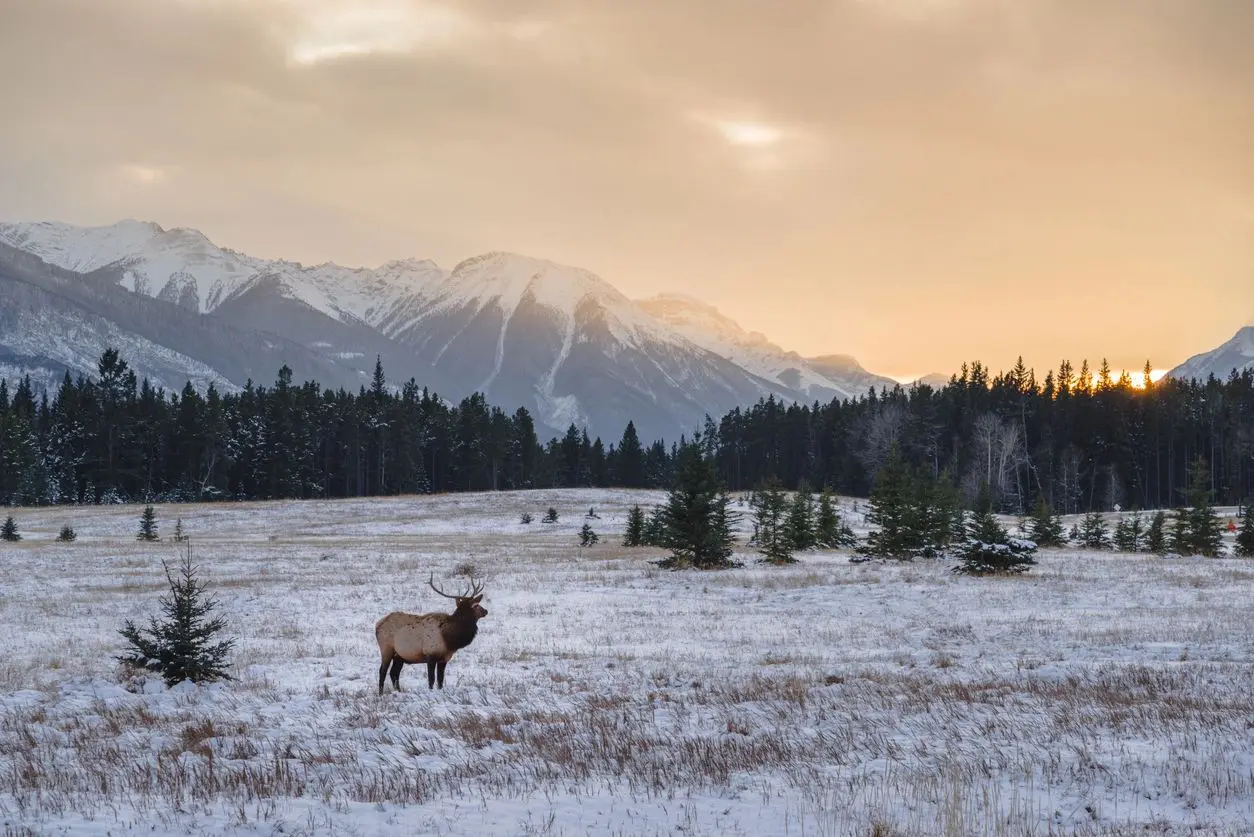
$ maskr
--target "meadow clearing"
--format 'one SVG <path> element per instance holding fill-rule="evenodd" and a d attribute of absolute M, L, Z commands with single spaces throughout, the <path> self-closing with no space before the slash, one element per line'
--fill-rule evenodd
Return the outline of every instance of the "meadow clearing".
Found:
<path fill-rule="evenodd" d="M 792 567 L 763 567 L 741 542 L 739 569 L 710 573 L 660 571 L 649 563 L 664 553 L 618 546 L 629 505 L 661 503 L 661 491 L 566 490 L 340 501 L 156 506 L 163 536 L 180 516 L 202 576 L 214 589 L 237 641 L 229 682 L 167 689 L 158 678 L 128 676 L 116 662 L 124 619 L 145 621 L 166 589 L 160 561 L 178 560 L 177 545 L 136 541 L 140 506 L 13 509 L 25 540 L 0 544 L 0 812 L 4 834 L 431 835 L 1234 835 L 1254 832 L 1254 561 L 1045 550 L 1031 573 L 1010 579 L 954 576 L 949 561 L 850 563 L 844 552 L 808 552 Z M 428 692 L 423 667 L 406 667 L 400 693 L 377 694 L 376 620 L 392 610 L 450 610 L 426 585 L 429 572 L 448 590 L 471 565 L 486 583 L 479 637 L 449 663 L 445 690 Z M 580 550 L 576 533 L 588 521 L 603 543 Z M 841 505 L 857 532 L 866 531 L 852 500 Z M 79 532 L 74 544 L 54 541 L 64 522 Z M 561 512 L 556 524 L 539 522 L 549 505 Z"/>

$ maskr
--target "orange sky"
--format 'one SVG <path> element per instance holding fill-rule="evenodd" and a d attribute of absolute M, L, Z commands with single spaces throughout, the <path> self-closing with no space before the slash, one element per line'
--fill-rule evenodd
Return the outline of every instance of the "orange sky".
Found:
<path fill-rule="evenodd" d="M 1166 368 L 1224 341 L 1254 314 L 1254 7 L 1244 0 L 799 0 L 778 4 L 747 0 L 443 0 L 43 0 L 8 4 L 0 15 L 0 106 L 0 219 L 107 223 L 127 216 L 200 228 L 220 243 L 261 256 L 367 265 L 412 254 L 451 264 L 487 249 L 511 250 L 587 267 L 632 296 L 684 290 L 802 354 L 850 353 L 875 372 L 897 376 L 951 371 L 968 358 L 1007 368 L 1018 354 L 1041 371 L 1065 357 L 1139 370 L 1147 358 Z"/>

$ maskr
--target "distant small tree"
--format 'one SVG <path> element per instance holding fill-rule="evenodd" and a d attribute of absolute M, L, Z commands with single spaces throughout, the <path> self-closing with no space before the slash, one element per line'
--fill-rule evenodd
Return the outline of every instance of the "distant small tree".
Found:
<path fill-rule="evenodd" d="M 520 517 L 520 523 L 525 525 L 533 523 L 533 516 L 528 512 L 523 512 Z"/>
<path fill-rule="evenodd" d="M 895 443 L 890 449 L 889 457 L 876 475 L 870 498 L 870 509 L 866 515 L 866 520 L 879 528 L 869 533 L 861 550 L 868 555 L 905 559 L 913 557 L 913 551 L 917 541 L 917 534 L 911 527 L 908 491 L 910 486 L 909 475 Z"/>
<path fill-rule="evenodd" d="M 789 507 L 786 528 L 786 535 L 792 552 L 812 549 L 817 543 L 815 505 L 813 496 L 807 485 L 803 481 L 794 494 Z"/>
<path fill-rule="evenodd" d="M 663 508 L 655 506 L 651 511 L 642 533 L 642 546 L 664 547 L 668 545 L 666 537 L 666 529 Z"/>
<path fill-rule="evenodd" d="M 588 547 L 594 545 L 599 542 L 599 537 L 588 523 L 585 523 L 581 529 L 579 534 L 581 547 Z"/>
<path fill-rule="evenodd" d="M 553 507 L 549 507 L 546 513 L 542 519 L 542 522 L 547 523 L 553 523 L 558 521 L 558 511 Z"/>
<path fill-rule="evenodd" d="M 829 491 L 825 491 L 820 494 L 816 523 L 816 539 L 819 546 L 830 549 L 856 545 L 856 537 L 851 529 L 843 521 L 837 508 L 835 499 Z"/>
<path fill-rule="evenodd" d="M 1037 547 L 1032 541 L 1011 537 L 993 516 L 987 492 L 981 492 L 980 506 L 971 516 L 966 528 L 967 539 L 959 548 L 958 554 L 961 564 L 953 571 L 971 575 L 1012 574 L 1024 572 L 1036 563 L 1033 557 Z"/>
<path fill-rule="evenodd" d="M 1060 517 L 1052 512 L 1051 508 L 1042 495 L 1038 497 L 1032 515 L 1028 523 L 1028 535 L 1040 547 L 1058 547 L 1064 544 L 1063 525 Z"/>
<path fill-rule="evenodd" d="M 19 532 L 14 518 L 10 515 L 6 519 L 2 526 L 0 526 L 0 539 L 7 541 L 14 542 L 20 541 L 22 538 Z"/>
<path fill-rule="evenodd" d="M 1166 547 L 1168 552 L 1184 556 L 1193 555 L 1193 547 L 1189 523 L 1189 516 L 1186 511 L 1178 509 L 1173 511 L 1171 519 L 1171 527 L 1167 534 Z"/>
<path fill-rule="evenodd" d="M 1254 514 L 1248 502 L 1242 516 L 1242 523 L 1236 537 L 1236 555 L 1243 557 L 1254 557 Z"/>
<path fill-rule="evenodd" d="M 1139 514 L 1135 514 L 1131 518 L 1121 517 L 1115 527 L 1113 542 L 1116 549 L 1122 552 L 1133 553 L 1140 551 L 1144 536 L 1142 519 Z"/>
<path fill-rule="evenodd" d="M 1193 553 L 1208 557 L 1218 557 L 1222 555 L 1223 522 L 1211 504 L 1210 472 L 1205 459 L 1200 456 L 1194 460 L 1192 477 L 1188 497 L 1190 509 L 1188 516 L 1191 544 Z"/>
<path fill-rule="evenodd" d="M 623 547 L 638 547 L 644 545 L 645 528 L 646 524 L 645 516 L 638 504 L 632 507 L 628 513 L 626 527 L 624 532 Z"/>
<path fill-rule="evenodd" d="M 1165 529 L 1166 517 L 1165 513 L 1160 510 L 1153 517 L 1147 530 L 1145 540 L 1145 550 L 1154 554 L 1163 554 L 1167 548 L 1167 538 Z"/>
<path fill-rule="evenodd" d="M 140 629 L 129 619 L 120 633 L 129 646 L 118 660 L 128 665 L 160 673 L 167 685 L 172 686 L 184 680 L 198 683 L 230 678 L 225 669 L 228 656 L 234 646 L 234 639 L 215 640 L 228 627 L 224 617 L 211 615 L 220 608 L 217 600 L 209 595 L 207 586 L 197 577 L 197 568 L 192 564 L 190 544 L 176 571 L 163 562 L 170 594 L 158 600 L 164 620 L 151 617 L 148 628 Z"/>
<path fill-rule="evenodd" d="M 155 541 L 159 539 L 154 509 L 151 505 L 145 507 L 141 520 L 137 539 L 147 541 Z"/>
<path fill-rule="evenodd" d="M 754 543 L 764 555 L 764 561 L 777 564 L 791 563 L 795 561 L 792 553 L 794 548 L 788 513 L 789 503 L 778 479 L 771 476 L 754 491 L 751 499 L 755 536 Z"/>
<path fill-rule="evenodd" d="M 685 568 L 714 569 L 734 566 L 730 559 L 734 540 L 731 529 L 730 497 L 720 487 L 713 461 L 705 457 L 699 438 L 691 442 L 682 444 L 677 452 L 674 481 L 663 511 L 666 545 L 671 552 L 669 557 L 658 562 L 659 566 L 675 569 Z"/>
<path fill-rule="evenodd" d="M 1090 512 L 1084 516 L 1079 533 L 1079 541 L 1085 548 L 1097 550 L 1107 550 L 1112 546 L 1109 534 L 1109 530 L 1101 514 L 1097 512 Z"/>
<path fill-rule="evenodd" d="M 187 541 L 189 537 L 185 534 L 181 518 L 177 518 L 173 536 L 174 543 Z"/>
<path fill-rule="evenodd" d="M 76 540 L 77 535 L 73 528 L 68 524 L 64 524 L 61 528 L 57 538 L 58 541 L 65 542 L 72 542 Z"/>
<path fill-rule="evenodd" d="M 599 515 L 595 511 L 594 507 L 590 507 L 586 515 L 586 518 L 591 519 L 599 519 Z"/>

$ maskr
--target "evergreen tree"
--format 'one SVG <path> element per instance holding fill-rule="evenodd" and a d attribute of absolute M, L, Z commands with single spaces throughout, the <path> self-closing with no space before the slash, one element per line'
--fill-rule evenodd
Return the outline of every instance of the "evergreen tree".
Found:
<path fill-rule="evenodd" d="M 1086 549 L 1105 550 L 1112 548 L 1108 527 L 1101 514 L 1097 512 L 1090 512 L 1084 516 L 1079 533 L 1079 541 Z"/>
<path fill-rule="evenodd" d="M 176 524 L 173 535 L 174 543 L 186 541 L 189 537 L 185 534 L 181 519 L 182 518 L 176 518 Z"/>
<path fill-rule="evenodd" d="M 623 541 L 623 547 L 638 547 L 644 545 L 645 530 L 646 524 L 645 515 L 637 503 L 629 511 Z"/>
<path fill-rule="evenodd" d="M 790 505 L 777 478 L 771 477 L 755 490 L 750 502 L 753 513 L 755 544 L 763 554 L 765 561 L 776 564 L 791 563 L 795 561 L 792 553 L 795 547 L 791 525 Z"/>
<path fill-rule="evenodd" d="M 617 484 L 629 488 L 636 488 L 645 487 L 647 483 L 645 453 L 642 447 L 633 422 L 629 421 L 617 448 Z"/>
<path fill-rule="evenodd" d="M 677 568 L 718 569 L 732 566 L 730 559 L 733 540 L 730 527 L 729 497 L 719 487 L 713 462 L 704 457 L 699 438 L 683 444 L 678 450 L 674 482 L 663 511 L 664 533 L 671 555 L 658 564 L 664 567 Z"/>
<path fill-rule="evenodd" d="M 1034 510 L 1028 524 L 1028 532 L 1030 539 L 1040 547 L 1058 547 L 1063 545 L 1063 525 L 1060 517 L 1053 513 L 1049 505 L 1042 496 L 1038 496 Z"/>
<path fill-rule="evenodd" d="M 65 542 L 72 542 L 76 540 L 77 535 L 73 528 L 68 524 L 64 524 L 61 528 L 57 538 L 58 541 Z"/>
<path fill-rule="evenodd" d="M 592 528 L 590 524 L 585 523 L 581 529 L 579 534 L 581 547 L 588 547 L 594 545 L 599 542 L 599 537 Z"/>
<path fill-rule="evenodd" d="M 649 515 L 642 534 L 642 545 L 646 546 L 661 547 L 669 546 L 666 536 L 666 526 L 664 510 L 662 507 L 654 507 Z"/>
<path fill-rule="evenodd" d="M 856 542 L 856 538 L 851 529 L 843 522 L 836 505 L 835 499 L 831 493 L 825 490 L 820 494 L 816 525 L 816 539 L 819 546 L 830 549 L 853 546 Z"/>
<path fill-rule="evenodd" d="M 554 523 L 558 521 L 558 511 L 553 507 L 549 507 L 546 513 L 542 519 L 542 522 L 547 523 Z"/>
<path fill-rule="evenodd" d="M 814 497 L 803 481 L 793 496 L 789 509 L 786 527 L 786 534 L 791 552 L 802 551 L 813 548 L 817 543 L 816 535 Z"/>
<path fill-rule="evenodd" d="M 1144 534 L 1142 524 L 1142 519 L 1138 513 L 1129 518 L 1121 516 L 1116 525 L 1113 539 L 1115 548 L 1121 552 L 1134 553 L 1140 551 Z"/>
<path fill-rule="evenodd" d="M 6 519 L 2 526 L 0 526 L 0 539 L 7 541 L 14 542 L 20 541 L 22 538 L 19 532 L 14 518 L 10 515 Z"/>
<path fill-rule="evenodd" d="M 1163 554 L 1167 548 L 1167 544 L 1165 528 L 1166 516 L 1164 512 L 1160 510 L 1153 517 L 1146 533 L 1145 546 L 1146 551 L 1155 554 Z"/>
<path fill-rule="evenodd" d="M 1236 537 L 1236 554 L 1241 557 L 1254 557 L 1254 509 L 1247 503 L 1244 509 L 1241 526 Z"/>
<path fill-rule="evenodd" d="M 1192 541 L 1188 514 L 1183 510 L 1177 510 L 1173 512 L 1171 521 L 1172 525 L 1167 537 L 1166 547 L 1168 552 L 1183 556 L 1192 555 Z"/>
<path fill-rule="evenodd" d="M 145 507 L 141 518 L 139 531 L 136 539 L 148 541 L 155 541 L 159 539 L 154 509 L 151 505 Z"/>
<path fill-rule="evenodd" d="M 520 523 L 525 525 L 532 523 L 533 519 L 532 515 L 528 512 L 523 512 L 520 517 Z"/>
<path fill-rule="evenodd" d="M 1188 514 L 1189 536 L 1191 553 L 1207 557 L 1219 557 L 1222 553 L 1223 524 L 1211 504 L 1210 474 L 1205 459 L 1199 456 L 1195 459 L 1188 497 L 1189 510 Z"/>
<path fill-rule="evenodd" d="M 918 535 L 912 529 L 911 510 L 908 493 L 910 488 L 909 477 L 898 447 L 894 444 L 890 450 L 889 456 L 877 475 L 874 488 L 870 497 L 870 510 L 866 516 L 868 522 L 879 527 L 876 531 L 869 532 L 862 550 L 867 555 L 904 559 L 912 557 Z"/>
<path fill-rule="evenodd" d="M 197 568 L 191 562 L 190 545 L 176 572 L 163 562 L 170 595 L 159 599 L 159 605 L 166 618 L 160 621 L 151 616 L 148 628 L 139 629 L 128 619 L 120 633 L 128 644 L 127 652 L 118 658 L 122 663 L 160 673 L 168 686 L 172 686 L 186 679 L 197 683 L 230 678 L 225 669 L 227 658 L 234 645 L 234 639 L 214 640 L 228 625 L 222 616 L 211 616 L 220 605 L 208 592 L 208 588 L 197 576 Z"/>
<path fill-rule="evenodd" d="M 1037 547 L 1034 542 L 1011 537 L 993 516 L 988 491 L 982 491 L 976 511 L 971 515 L 966 528 L 966 541 L 959 547 L 958 556 L 961 562 L 954 572 L 973 575 L 1023 573 L 1036 563 L 1033 557 Z"/>

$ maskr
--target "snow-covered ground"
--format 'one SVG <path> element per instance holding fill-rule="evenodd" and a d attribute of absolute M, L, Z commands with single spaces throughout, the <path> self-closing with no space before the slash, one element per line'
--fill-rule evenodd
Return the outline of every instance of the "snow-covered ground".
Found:
<path fill-rule="evenodd" d="M 113 661 L 124 619 L 145 620 L 164 589 L 160 561 L 177 557 L 173 543 L 137 543 L 138 507 L 15 509 L 25 541 L 0 545 L 0 819 L 7 834 L 869 835 L 1254 834 L 1254 562 L 1050 551 L 1022 578 L 978 579 L 954 576 L 948 562 L 850 564 L 843 553 L 813 553 L 787 569 L 756 565 L 712 574 L 662 572 L 648 564 L 659 552 L 617 547 L 629 504 L 660 501 L 660 493 L 592 490 L 446 496 L 359 501 L 156 507 L 164 536 L 179 515 L 239 641 L 231 682 L 203 687 L 126 679 Z M 406 667 L 400 692 L 378 696 L 374 622 L 388 611 L 448 609 L 425 585 L 429 571 L 451 588 L 463 564 L 473 564 L 486 580 L 488 614 L 475 641 L 449 664 L 445 691 L 427 692 L 423 669 Z M 580 551 L 576 535 L 591 505 L 603 544 Z M 72 545 L 53 541 L 66 521 L 80 534 Z M 549 505 L 562 513 L 557 525 L 539 522 Z"/>

